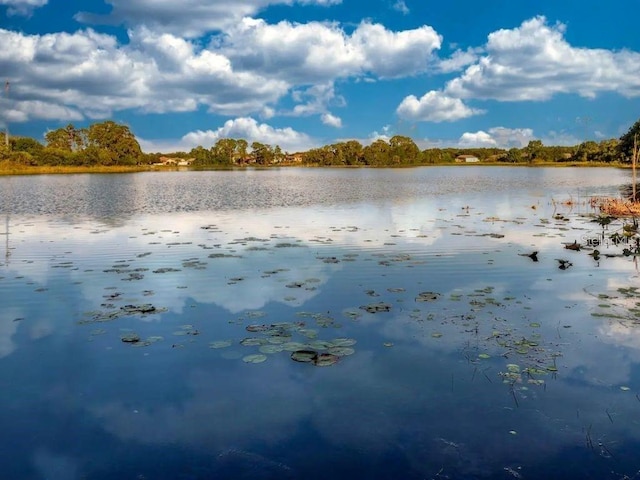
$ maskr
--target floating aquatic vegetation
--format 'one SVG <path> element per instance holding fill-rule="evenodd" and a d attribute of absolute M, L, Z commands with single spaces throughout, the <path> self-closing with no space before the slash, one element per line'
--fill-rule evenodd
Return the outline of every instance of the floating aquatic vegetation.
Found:
<path fill-rule="evenodd" d="M 282 344 L 282 346 L 283 350 L 288 351 L 294 352 L 295 351 L 302 350 L 308 347 L 308 345 L 300 342 L 289 341 Z"/>
<path fill-rule="evenodd" d="M 345 346 L 335 346 L 327 349 L 327 353 L 329 353 L 338 356 L 347 356 L 351 355 L 355 353 L 355 349 Z"/>
<path fill-rule="evenodd" d="M 153 273 L 160 274 L 164 273 L 179 272 L 182 270 L 170 267 L 164 267 L 166 268 L 161 268 L 154 270 L 153 269 Z"/>
<path fill-rule="evenodd" d="M 299 350 L 291 353 L 292 360 L 299 362 L 306 363 L 310 363 L 316 366 L 324 367 L 333 365 L 338 362 L 340 356 L 330 353 L 319 353 L 313 350 Z"/>
<path fill-rule="evenodd" d="M 249 337 L 240 341 L 240 344 L 244 346 L 260 346 L 264 345 L 268 343 L 268 340 L 265 338 L 261 338 Z"/>
<path fill-rule="evenodd" d="M 303 336 L 310 339 L 315 339 L 318 335 L 318 331 L 313 329 L 301 329 L 300 328 L 299 333 Z"/>
<path fill-rule="evenodd" d="M 313 317 L 315 320 L 317 325 L 324 328 L 331 327 L 331 326 L 336 327 L 337 325 L 332 317 L 327 316 L 322 314 L 318 314 Z"/>
<path fill-rule="evenodd" d="M 219 349 L 226 348 L 232 345 L 232 341 L 230 340 L 220 340 L 216 341 L 213 341 L 209 343 L 209 348 L 215 349 Z"/>
<path fill-rule="evenodd" d="M 354 345 L 358 342 L 354 339 L 350 338 L 337 338 L 330 341 L 331 344 L 336 347 L 349 347 Z"/>
<path fill-rule="evenodd" d="M 157 310 L 156 307 L 151 304 L 147 304 L 135 305 L 130 304 L 121 307 L 122 311 L 128 314 L 137 314 L 135 313 L 143 314 L 156 313 Z"/>
<path fill-rule="evenodd" d="M 317 356 L 317 352 L 313 350 L 296 350 L 291 353 L 291 359 L 298 362 L 306 363 L 310 363 L 314 361 Z"/>
<path fill-rule="evenodd" d="M 284 349 L 282 345 L 272 344 L 266 344 L 268 345 L 263 345 L 259 347 L 259 351 L 264 354 L 273 354 L 278 353 L 283 351 Z"/>
<path fill-rule="evenodd" d="M 334 365 L 338 362 L 340 357 L 331 353 L 318 353 L 313 361 L 313 365 L 322 367 Z"/>
<path fill-rule="evenodd" d="M 323 263 L 331 264 L 335 264 L 340 263 L 340 260 L 336 257 L 317 257 L 320 261 L 321 259 Z"/>
<path fill-rule="evenodd" d="M 344 316 L 345 316 L 353 320 L 354 320 L 362 316 L 362 315 L 363 314 L 356 310 L 352 309 L 347 309 L 342 312 Z"/>
<path fill-rule="evenodd" d="M 281 242 L 274 245 L 276 249 L 277 248 L 290 248 L 300 247 L 304 246 L 298 243 Z"/>
<path fill-rule="evenodd" d="M 125 343 L 134 343 L 138 342 L 142 339 L 141 338 L 137 333 L 130 332 L 121 335 L 121 341 Z"/>
<path fill-rule="evenodd" d="M 369 313 L 389 312 L 392 308 L 391 304 L 389 304 L 384 302 L 380 302 L 378 303 L 374 303 L 367 305 L 360 306 L 360 309 L 367 311 Z"/>
<path fill-rule="evenodd" d="M 263 354 L 250 354 L 252 355 L 247 355 L 242 358 L 243 362 L 256 364 L 257 363 L 261 363 L 267 360 L 267 356 Z"/>
<path fill-rule="evenodd" d="M 240 255 L 229 254 L 223 253 L 213 253 L 208 255 L 208 258 L 216 259 L 223 258 L 242 258 L 242 256 Z"/>
<path fill-rule="evenodd" d="M 441 295 L 439 293 L 431 292 L 423 292 L 419 293 L 415 300 L 418 302 L 427 302 L 434 301 L 439 299 Z"/>
<path fill-rule="evenodd" d="M 315 340 L 309 343 L 309 345 L 315 350 L 325 350 L 332 347 L 333 345 L 332 343 L 327 341 L 321 340 Z"/>

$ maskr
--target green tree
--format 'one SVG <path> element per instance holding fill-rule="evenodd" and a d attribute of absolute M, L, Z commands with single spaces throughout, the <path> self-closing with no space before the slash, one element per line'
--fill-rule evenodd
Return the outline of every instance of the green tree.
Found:
<path fill-rule="evenodd" d="M 525 152 L 528 159 L 529 163 L 531 163 L 537 159 L 539 159 L 543 148 L 543 144 L 541 140 L 531 140 L 525 148 Z"/>
<path fill-rule="evenodd" d="M 45 136 L 47 143 L 47 147 L 49 147 L 72 152 L 81 150 L 85 148 L 87 144 L 87 130 L 83 129 L 77 129 L 73 124 L 69 124 L 64 128 L 59 128 L 59 129 L 47 132 Z"/>
<path fill-rule="evenodd" d="M 389 141 L 389 155 L 393 162 L 393 163 L 410 164 L 418 163 L 420 159 L 420 150 L 413 140 L 410 138 L 405 136 L 395 135 Z"/>
<path fill-rule="evenodd" d="M 344 161 L 346 165 L 361 165 L 363 158 L 363 147 L 358 141 L 354 140 L 350 140 L 340 144 Z"/>
<path fill-rule="evenodd" d="M 240 160 L 244 160 L 248 155 L 248 142 L 244 139 L 237 139 L 234 154 L 234 158 L 233 160 L 235 164 Z"/>
<path fill-rule="evenodd" d="M 522 161 L 522 153 L 520 149 L 514 147 L 514 148 L 509 149 L 504 158 L 509 162 L 514 163 L 518 163 Z"/>
<path fill-rule="evenodd" d="M 608 163 L 617 161 L 619 158 L 619 153 L 618 149 L 619 141 L 618 139 L 607 139 L 609 140 L 604 140 L 599 143 L 599 149 L 600 153 L 599 157 L 599 161 L 608 162 Z"/>
<path fill-rule="evenodd" d="M 363 159 L 366 164 L 372 166 L 382 166 L 391 164 L 390 151 L 390 147 L 388 143 L 382 139 L 378 139 L 363 149 Z"/>
<path fill-rule="evenodd" d="M 270 145 L 257 142 L 253 142 L 251 145 L 252 152 L 252 156 L 257 164 L 262 165 L 267 165 L 273 163 L 274 154 L 273 149 Z"/>
<path fill-rule="evenodd" d="M 199 166 L 204 166 L 212 164 L 213 155 L 211 150 L 205 148 L 201 146 L 197 146 L 190 151 L 189 154 L 190 157 L 195 159 L 193 164 Z"/>
<path fill-rule="evenodd" d="M 29 137 L 12 137 L 10 140 L 11 149 L 16 152 L 25 152 L 30 154 L 34 156 L 38 155 L 44 147 L 41 143 L 34 139 Z"/>
<path fill-rule="evenodd" d="M 573 159 L 584 162 L 595 161 L 598 161 L 599 149 L 598 144 L 594 141 L 585 141 L 578 146 Z"/>
<path fill-rule="evenodd" d="M 633 153 L 634 143 L 634 138 L 636 138 L 637 143 L 640 143 L 640 119 L 630 127 L 627 133 L 620 137 L 620 141 L 618 145 L 618 151 L 620 155 L 622 161 L 631 162 L 632 157 Z"/>
<path fill-rule="evenodd" d="M 138 142 L 133 134 L 127 126 L 118 124 L 112 121 L 105 121 L 105 122 L 94 124 L 89 127 L 87 135 L 88 145 L 103 150 L 106 154 L 100 155 L 102 165 L 127 165 L 136 164 L 142 156 L 142 152 Z"/>

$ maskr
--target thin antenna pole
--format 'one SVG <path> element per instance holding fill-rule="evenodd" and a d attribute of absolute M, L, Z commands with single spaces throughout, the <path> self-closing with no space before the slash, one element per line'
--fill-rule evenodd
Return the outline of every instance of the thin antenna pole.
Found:
<path fill-rule="evenodd" d="M 638 157 L 638 136 L 636 133 L 634 136 L 634 140 L 632 156 L 632 201 L 635 202 L 637 201 L 636 194 L 636 168 Z"/>
<path fill-rule="evenodd" d="M 9 125 L 8 120 L 7 118 L 5 129 L 5 141 L 7 148 L 9 145 Z M 8 100 L 9 96 L 10 84 L 9 80 L 6 80 L 4 89 L 7 100 Z"/>

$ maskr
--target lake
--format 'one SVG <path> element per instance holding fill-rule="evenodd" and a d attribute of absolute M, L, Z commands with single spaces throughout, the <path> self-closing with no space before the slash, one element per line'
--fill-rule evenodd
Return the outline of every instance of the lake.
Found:
<path fill-rule="evenodd" d="M 633 227 L 629 221 L 594 222 L 593 196 L 618 196 L 630 184 L 631 172 L 617 169 L 533 168 L 461 166 L 402 169 L 281 169 L 234 171 L 0 177 L 0 289 L 0 418 L 1 478 L 14 479 L 509 479 L 620 479 L 640 476 L 640 288 Z"/>

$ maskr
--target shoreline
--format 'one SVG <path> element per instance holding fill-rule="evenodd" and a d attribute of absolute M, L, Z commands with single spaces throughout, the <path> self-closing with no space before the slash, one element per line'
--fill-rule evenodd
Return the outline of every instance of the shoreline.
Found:
<path fill-rule="evenodd" d="M 580 162 L 544 162 L 530 164 L 520 163 L 487 162 L 465 163 L 445 163 L 384 166 L 342 165 L 310 165 L 294 164 L 260 165 L 193 167 L 163 167 L 155 165 L 115 166 L 27 166 L 14 164 L 4 165 L 0 161 L 0 176 L 25 175 L 72 174 L 88 174 L 97 173 L 101 174 L 118 173 L 160 172 L 209 171 L 258 170 L 268 170 L 274 168 L 327 168 L 332 169 L 391 168 L 389 169 L 428 167 L 468 167 L 472 166 L 489 167 L 499 166 L 504 167 L 531 168 L 550 167 L 564 168 L 568 167 L 575 168 L 611 168 L 632 169 L 631 165 L 622 163 Z"/>

